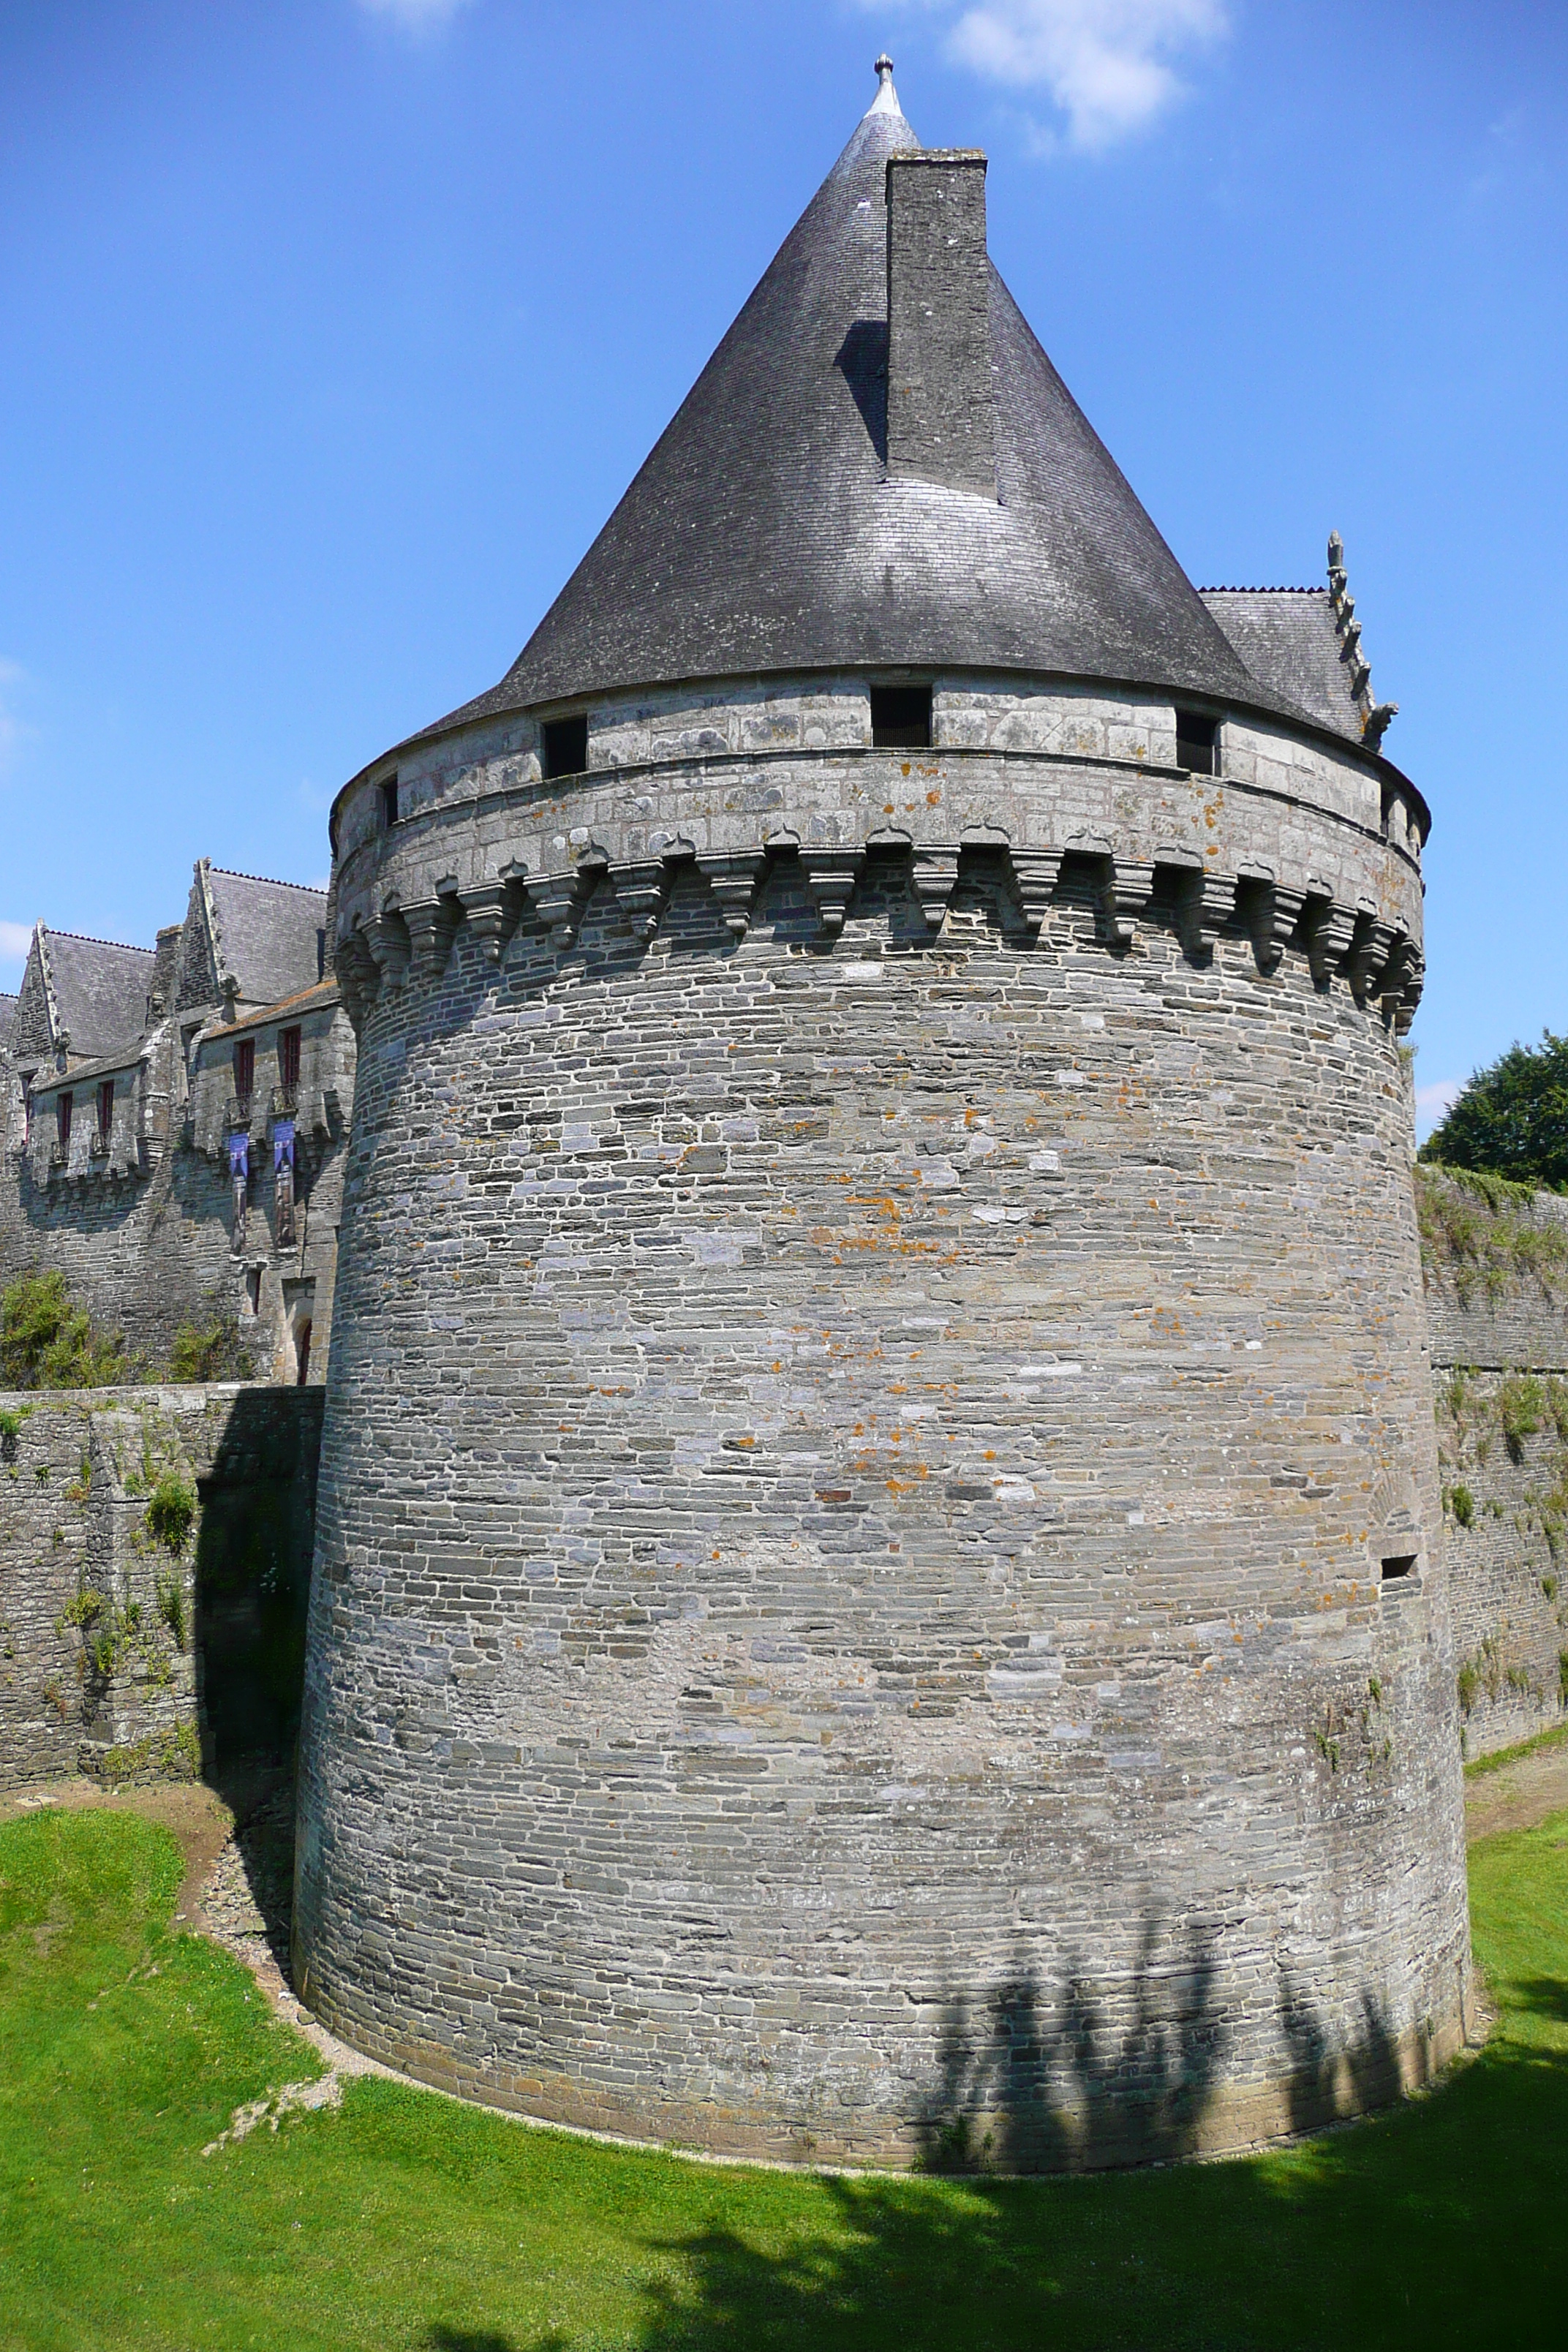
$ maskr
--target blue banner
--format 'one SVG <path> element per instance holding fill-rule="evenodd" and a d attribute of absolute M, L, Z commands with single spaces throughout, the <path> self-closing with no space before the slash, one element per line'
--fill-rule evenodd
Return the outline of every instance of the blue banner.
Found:
<path fill-rule="evenodd" d="M 292 1118 L 280 1118 L 274 1121 L 272 1130 L 275 1175 L 287 1164 L 291 1170 L 295 1163 L 295 1125 Z"/>
<path fill-rule="evenodd" d="M 244 1178 L 248 1176 L 249 1148 L 249 1136 L 244 1132 L 230 1135 L 228 1139 L 228 1155 L 232 1178 Z"/>

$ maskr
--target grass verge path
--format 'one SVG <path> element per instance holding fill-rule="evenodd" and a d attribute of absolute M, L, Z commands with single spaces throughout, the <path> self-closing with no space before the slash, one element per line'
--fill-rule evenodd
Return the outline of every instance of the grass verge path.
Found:
<path fill-rule="evenodd" d="M 1439 2092 L 1374 2122 L 1247 2160 L 1058 2183 L 856 2180 L 716 2169 L 535 2132 L 374 2077 L 347 2083 L 336 2106 L 308 2104 L 321 2066 L 230 1956 L 172 1926 L 183 1861 L 170 1832 L 127 1811 L 47 1809 L 0 1825 L 0 2346 L 7 2352 L 219 2352 L 247 2346 L 271 2352 L 1254 2352 L 1340 2347 L 1477 2347 L 1562 2337 L 1568 2298 L 1568 1815 L 1488 1840 L 1471 1853 L 1475 1937 L 1500 2013 L 1492 2042 Z M 247 2105 L 263 2110 L 258 2126 L 204 2156 Z"/>
<path fill-rule="evenodd" d="M 1468 1842 L 1473 1843 L 1503 1831 L 1529 1827 L 1557 1811 L 1568 1810 L 1568 1727 L 1560 1727 L 1513 1749 L 1489 1756 L 1466 1769 L 1466 1815 Z"/>

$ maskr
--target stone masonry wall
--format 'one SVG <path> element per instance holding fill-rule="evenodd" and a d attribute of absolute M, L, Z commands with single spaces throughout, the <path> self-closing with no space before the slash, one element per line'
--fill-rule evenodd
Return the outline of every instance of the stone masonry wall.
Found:
<path fill-rule="evenodd" d="M 1419 1171 L 1424 1259 L 1464 1743 L 1467 1755 L 1479 1757 L 1551 1727 L 1568 1715 L 1568 1201 L 1424 1169 Z"/>
<path fill-rule="evenodd" d="M 204 1327 L 224 1313 L 236 1317 L 238 1279 L 231 1262 L 227 1171 L 193 1152 L 177 1150 L 146 1170 L 116 1180 L 103 1174 L 82 1183 L 38 1182 L 28 1160 L 8 1152 L 0 1180 L 11 1202 L 0 1282 L 36 1267 L 61 1272 L 73 1298 L 85 1306 L 103 1330 L 123 1332 L 133 1354 L 155 1371 L 166 1368 L 176 1334 L 184 1324 Z"/>
<path fill-rule="evenodd" d="M 331 1311 L 345 1131 L 352 1103 L 352 1057 L 332 1104 L 332 1130 L 300 1132 L 294 1244 L 282 1247 L 278 1239 L 270 1143 L 264 1130 L 253 1151 L 254 1174 L 244 1250 L 235 1252 L 232 1190 L 221 1136 L 203 1135 L 199 1147 L 179 1141 L 122 1176 L 96 1171 L 69 1182 L 12 1147 L 0 1158 L 0 1285 L 34 1266 L 62 1272 L 71 1294 L 105 1330 L 123 1332 L 133 1354 L 155 1373 L 165 1367 L 181 1327 L 209 1328 L 216 1318 L 237 1326 L 258 1374 L 292 1380 L 295 1369 L 287 1346 L 288 1302 L 293 1293 L 310 1294 L 318 1337 L 311 1361 L 316 1384 L 323 1378 Z M 339 1021 L 345 1042 L 353 1048 L 347 1021 Z"/>
<path fill-rule="evenodd" d="M 1200 941 L 1175 890 L 1156 884 L 1119 929 L 1091 866 L 1068 857 L 1028 919 L 1002 852 L 956 848 L 929 906 L 918 852 L 872 841 L 819 882 L 804 850 L 761 856 L 749 909 L 689 862 L 668 875 L 654 929 L 636 875 L 586 877 L 574 908 L 514 910 L 507 933 L 442 917 L 412 827 L 407 894 L 432 914 L 364 993 L 307 1677 L 296 1923 L 305 1996 L 348 2038 L 434 2080 L 542 2115 L 800 2158 L 895 2160 L 966 2149 L 1026 2168 L 1231 2144 L 1381 2098 L 1441 2063 L 1465 2029 L 1467 1949 L 1453 1649 L 1411 1184 L 1410 1099 L 1387 1020 L 1294 943 L 1264 965 L 1232 898 Z"/>
<path fill-rule="evenodd" d="M 88 1772 L 102 1778 L 189 1777 L 233 1745 L 230 1720 L 248 1708 L 266 1730 L 276 1710 L 255 1706 L 253 1683 L 279 1675 L 296 1695 L 310 1548 L 321 1392 L 220 1385 L 0 1395 L 0 1786 Z M 235 1521 L 263 1528 L 261 1549 L 233 1542 Z M 293 1647 L 274 1622 L 280 1616 L 294 1624 Z"/>

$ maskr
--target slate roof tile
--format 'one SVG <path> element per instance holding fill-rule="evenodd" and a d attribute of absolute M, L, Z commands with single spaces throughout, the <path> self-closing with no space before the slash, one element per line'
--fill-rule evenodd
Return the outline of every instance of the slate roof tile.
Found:
<path fill-rule="evenodd" d="M 220 935 L 224 967 L 238 981 L 240 996 L 248 1003 L 272 1003 L 317 983 L 321 976 L 327 893 L 304 886 L 265 879 L 208 866 L 208 881 Z"/>
<path fill-rule="evenodd" d="M 132 1055 L 144 1029 L 148 996 L 157 962 L 153 950 L 89 938 L 44 927 L 43 934 L 49 977 L 59 1024 L 68 1038 L 70 1055 L 96 1060 Z"/>
<path fill-rule="evenodd" d="M 1205 604 L 1250 671 L 1274 693 L 1301 708 L 1321 724 L 1358 743 L 1362 739 L 1363 715 L 1353 693 L 1327 589 L 1209 588 L 1200 591 Z"/>
<path fill-rule="evenodd" d="M 659 682 L 823 667 L 972 667 L 1063 675 L 1213 698 L 1300 718 L 1292 700 L 1243 663 L 1067 389 L 994 269 L 990 277 L 999 501 L 887 475 L 884 459 L 888 156 L 921 144 L 895 103 L 868 112 L 574 573 L 501 683 L 427 730 L 426 736 L 470 719 Z"/>

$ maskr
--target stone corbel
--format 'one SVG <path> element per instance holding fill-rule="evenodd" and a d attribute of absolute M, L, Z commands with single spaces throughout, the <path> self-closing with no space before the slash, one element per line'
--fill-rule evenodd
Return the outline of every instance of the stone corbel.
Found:
<path fill-rule="evenodd" d="M 402 984 L 409 967 L 411 944 L 409 929 L 399 908 L 389 907 L 365 923 L 362 935 L 378 969 L 382 982 L 390 988 Z"/>
<path fill-rule="evenodd" d="M 565 953 L 574 944 L 590 898 L 608 869 L 608 858 L 601 849 L 586 852 L 571 869 L 542 877 L 538 884 L 530 886 L 537 914 L 549 930 L 553 952 Z"/>
<path fill-rule="evenodd" d="M 1014 883 L 1026 929 L 1037 935 L 1044 925 L 1058 879 L 1065 853 L 1056 850 L 1014 848 L 1009 850 Z"/>
<path fill-rule="evenodd" d="M 1396 1034 L 1402 1036 L 1409 1032 L 1420 1003 L 1424 986 L 1425 961 L 1421 951 L 1411 943 L 1406 956 L 1403 982 L 1395 1003 L 1394 1025 Z"/>
<path fill-rule="evenodd" d="M 718 904 L 726 927 L 738 940 L 745 936 L 749 928 L 757 883 L 766 862 L 766 852 L 760 850 L 738 853 L 699 853 L 696 863 Z"/>
<path fill-rule="evenodd" d="M 479 942 L 484 961 L 498 966 L 520 918 L 522 892 L 518 882 L 502 879 L 459 890 L 458 896 L 468 929 Z"/>
<path fill-rule="evenodd" d="M 1403 934 L 1396 927 L 1381 918 L 1363 912 L 1358 919 L 1356 935 L 1346 961 L 1346 973 L 1357 1000 L 1366 1005 L 1379 1001 L 1384 993 L 1384 978 Z"/>
<path fill-rule="evenodd" d="M 912 856 L 912 878 L 914 890 L 929 929 L 934 933 L 941 929 L 958 876 L 959 854 L 955 848 L 915 848 Z"/>
<path fill-rule="evenodd" d="M 352 1024 L 357 1029 L 379 989 L 382 974 L 363 931 L 356 928 L 338 940 L 335 954 L 335 974 Z"/>
<path fill-rule="evenodd" d="M 1188 902 L 1187 913 L 1190 934 L 1199 955 L 1212 958 L 1221 934 L 1236 914 L 1237 886 L 1237 877 L 1205 871 L 1197 877 Z"/>
<path fill-rule="evenodd" d="M 1304 920 L 1305 942 L 1312 979 L 1317 987 L 1325 989 L 1341 971 L 1353 936 L 1356 919 L 1354 912 L 1328 899 L 1309 897 Z"/>
<path fill-rule="evenodd" d="M 1377 993 L 1387 1019 L 1395 1020 L 1415 955 L 1415 944 L 1401 926 L 1395 926 L 1388 957 L 1377 982 Z"/>
<path fill-rule="evenodd" d="M 655 858 L 616 866 L 611 873 L 616 896 L 635 934 L 645 941 L 653 938 L 669 897 L 673 875 L 663 858 Z"/>
<path fill-rule="evenodd" d="M 429 898 L 413 902 L 401 909 L 410 940 L 412 973 L 416 980 L 432 981 L 439 977 L 447 963 L 462 912 L 456 896 L 443 892 Z"/>
<path fill-rule="evenodd" d="M 1145 915 L 1154 889 L 1156 870 L 1153 862 L 1112 860 L 1102 888 L 1101 906 L 1108 941 L 1113 947 L 1125 950 L 1132 946 L 1138 924 Z"/>
<path fill-rule="evenodd" d="M 1306 893 L 1268 881 L 1263 884 L 1252 899 L 1250 929 L 1258 967 L 1266 975 L 1277 971 L 1297 931 L 1306 902 Z"/>
<path fill-rule="evenodd" d="M 835 939 L 842 929 L 864 856 L 863 849 L 804 845 L 799 852 L 800 862 L 824 931 Z"/>

